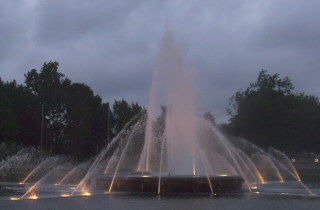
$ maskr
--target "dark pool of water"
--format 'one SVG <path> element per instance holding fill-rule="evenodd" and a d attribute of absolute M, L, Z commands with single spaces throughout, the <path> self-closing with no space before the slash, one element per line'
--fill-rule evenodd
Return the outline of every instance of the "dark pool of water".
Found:
<path fill-rule="evenodd" d="M 320 196 L 299 195 L 259 194 L 246 192 L 226 195 L 216 196 L 200 195 L 196 196 L 190 195 L 168 195 L 126 194 L 102 194 L 91 196 L 60 197 L 39 199 L 35 200 L 17 200 L 19 201 L 4 200 L 0 201 L 0 209 L 320 209 Z"/>
<path fill-rule="evenodd" d="M 36 199 L 10 200 L 10 197 L 21 197 L 30 186 L 13 183 L 0 183 L 0 209 L 80 209 L 168 209 L 172 209 L 176 210 L 181 209 L 247 209 L 306 209 L 310 210 L 315 209 L 320 209 L 320 184 L 319 177 L 320 171 L 313 171 L 319 168 L 318 164 L 317 166 L 305 171 L 301 170 L 301 177 L 308 188 L 312 191 L 313 196 L 303 187 L 298 183 L 287 183 L 279 185 L 272 183 L 260 187 L 254 192 L 249 192 L 233 193 L 218 195 L 206 195 L 174 194 L 163 195 L 149 194 L 139 194 L 117 193 L 106 194 L 102 193 L 89 196 L 82 196 L 60 197 L 64 192 L 68 193 L 72 192 L 71 186 L 41 186 L 38 190 L 42 191 L 42 199 Z"/>

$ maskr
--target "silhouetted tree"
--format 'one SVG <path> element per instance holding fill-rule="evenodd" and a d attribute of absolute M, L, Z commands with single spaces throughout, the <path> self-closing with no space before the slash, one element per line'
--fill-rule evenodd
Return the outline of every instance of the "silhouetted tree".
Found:
<path fill-rule="evenodd" d="M 318 98 L 311 96 L 307 96 L 303 94 L 293 94 L 292 91 L 294 88 L 288 77 L 281 79 L 278 74 L 269 75 L 266 70 L 262 70 L 259 74 L 256 82 L 251 84 L 245 91 L 240 90 L 230 98 L 229 103 L 232 107 L 227 110 L 230 116 L 229 125 L 234 135 L 246 138 L 264 148 L 273 147 L 282 150 L 298 151 L 303 149 L 310 150 L 309 144 L 314 144 L 314 150 L 319 150 L 319 143 L 314 141 L 318 133 L 320 116 L 319 113 L 320 110 Z"/>
<path fill-rule="evenodd" d="M 216 126 L 215 118 L 211 111 L 209 111 L 205 113 L 204 112 L 203 117 L 210 122 L 215 126 Z"/>
<path fill-rule="evenodd" d="M 2 112 L 6 112 L 7 116 L 3 118 L 2 125 L 3 126 L 8 128 L 5 133 L 10 133 L 11 138 L 10 142 L 15 142 L 21 144 L 25 146 L 33 146 L 39 143 L 40 137 L 41 111 L 41 109 L 38 109 L 36 97 L 28 90 L 22 85 L 18 85 L 14 79 L 12 82 L 1 82 L 0 86 L 2 98 L 1 102 L 5 107 L 1 108 Z M 5 140 L 8 144 L 8 135 Z M 4 131 L 0 133 L 4 134 Z"/>
<path fill-rule="evenodd" d="M 73 83 L 67 78 L 62 73 L 58 72 L 58 62 L 54 62 L 45 63 L 39 72 L 34 69 L 25 74 L 25 80 L 26 88 L 37 98 L 39 107 L 43 106 L 44 114 L 44 148 L 58 154 L 70 154 L 75 155 L 78 159 L 88 158 L 100 151 L 106 142 L 108 131 L 108 104 L 103 104 L 100 96 L 94 94 L 91 88 L 85 84 L 77 83 Z"/>
<path fill-rule="evenodd" d="M 140 113 L 143 109 L 138 103 L 133 103 L 133 102 L 130 104 L 126 101 L 123 99 L 120 101 L 115 100 L 114 104 L 113 105 L 113 112 L 115 117 L 116 123 L 114 130 L 115 130 L 115 133 L 119 133 L 126 124 L 136 115 Z"/>

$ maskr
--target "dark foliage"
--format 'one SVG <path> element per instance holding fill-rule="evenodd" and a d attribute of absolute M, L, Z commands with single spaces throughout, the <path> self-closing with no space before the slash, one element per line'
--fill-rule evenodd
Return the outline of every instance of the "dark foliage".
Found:
<path fill-rule="evenodd" d="M 29 70 L 25 75 L 25 85 L 19 85 L 14 81 L 5 83 L 0 78 L 0 144 L 4 143 L 8 145 L 18 145 L 24 147 L 34 146 L 39 148 L 42 146 L 45 151 L 55 154 L 64 155 L 70 155 L 80 159 L 87 159 L 95 155 L 108 143 L 107 138 L 113 138 L 113 131 L 112 124 L 117 123 L 117 131 L 142 109 L 137 103 L 126 106 L 127 102 L 123 100 L 119 102 L 116 101 L 114 107 L 117 113 L 116 122 L 111 119 L 109 103 L 103 103 L 101 97 L 95 94 L 90 87 L 85 84 L 79 83 L 73 83 L 66 76 L 58 71 L 59 62 L 50 62 L 44 63 L 39 73 L 36 69 Z"/>
<path fill-rule="evenodd" d="M 320 106 L 318 98 L 314 96 L 309 96 L 302 93 L 293 93 L 292 91 L 294 88 L 288 77 L 281 79 L 278 74 L 269 75 L 266 70 L 262 70 L 259 74 L 256 82 L 251 84 L 246 90 L 240 90 L 231 97 L 229 103 L 232 107 L 227 110 L 231 118 L 227 128 L 224 124 L 224 130 L 230 131 L 235 135 L 245 138 L 258 145 L 264 148 L 273 147 L 283 151 L 297 152 L 302 150 L 320 152 L 320 144 L 318 140 L 320 133 Z"/>

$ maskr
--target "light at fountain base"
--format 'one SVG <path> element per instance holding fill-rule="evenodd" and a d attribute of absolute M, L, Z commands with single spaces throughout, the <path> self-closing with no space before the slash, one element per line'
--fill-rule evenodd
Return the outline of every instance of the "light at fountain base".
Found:
<path fill-rule="evenodd" d="M 125 174 L 117 175 L 114 179 L 114 175 L 101 174 L 96 176 L 95 181 L 95 188 L 99 190 L 115 192 L 135 192 L 158 193 L 162 194 L 167 193 L 209 193 L 232 192 L 241 191 L 244 180 L 242 176 L 235 175 L 211 176 L 176 175 L 166 175 L 160 177 L 160 188 L 158 187 L 159 181 L 159 176 L 155 175 L 147 174 L 141 174 L 137 175 L 135 174 L 123 175 Z"/>

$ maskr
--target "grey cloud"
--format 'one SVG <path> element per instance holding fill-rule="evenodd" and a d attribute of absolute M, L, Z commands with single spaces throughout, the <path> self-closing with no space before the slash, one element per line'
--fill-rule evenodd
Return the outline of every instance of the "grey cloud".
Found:
<path fill-rule="evenodd" d="M 117 29 L 122 27 L 124 22 L 127 18 L 131 11 L 137 7 L 142 3 L 139 1 L 64 1 L 41 1 L 37 7 L 37 39 L 43 44 L 58 43 L 62 41 L 71 41 L 87 34 L 108 34 L 113 32 Z"/>
<path fill-rule="evenodd" d="M 228 117 L 225 110 L 228 106 L 228 99 L 237 91 L 255 81 L 260 69 L 267 69 L 271 74 L 279 73 L 281 77 L 289 76 L 298 92 L 320 96 L 317 78 L 320 78 L 320 64 L 319 60 L 320 48 L 319 4 L 317 0 L 302 1 L 288 0 L 279 1 L 267 0 L 226 1 L 210 0 L 199 1 L 191 0 L 182 1 L 164 0 L 155 0 L 91 1 L 60 0 L 56 1 L 7 1 L 0 9 L 0 46 L 0 76 L 4 80 L 18 79 L 18 82 L 23 82 L 23 74 L 32 68 L 40 69 L 43 63 L 54 59 L 60 63 L 60 71 L 74 82 L 86 83 L 106 101 L 112 102 L 123 98 L 147 106 L 153 71 L 158 49 L 167 26 L 174 31 L 176 41 L 184 57 L 186 70 L 193 69 L 196 73 L 196 88 L 199 112 L 212 111 L 219 123 L 227 121 Z"/>

